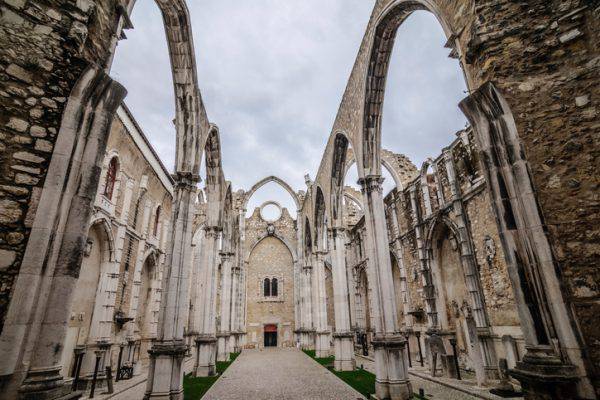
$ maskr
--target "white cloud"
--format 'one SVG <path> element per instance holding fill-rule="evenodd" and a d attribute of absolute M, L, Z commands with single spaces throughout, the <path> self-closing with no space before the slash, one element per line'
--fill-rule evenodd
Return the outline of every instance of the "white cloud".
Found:
<path fill-rule="evenodd" d="M 373 6 L 373 0 L 205 0 L 189 2 L 197 58 L 199 83 L 210 120 L 220 127 L 225 175 L 236 187 L 247 189 L 267 175 L 277 175 L 291 184 L 296 190 L 304 188 L 304 174 L 309 173 L 314 177 Z M 463 85 L 455 60 L 447 59 L 448 49 L 443 49 L 444 37 L 434 18 L 414 15 L 401 27 L 391 65 L 386 97 L 383 133 L 384 146 L 406 154 L 418 162 L 426 156 L 437 154 L 442 147 L 451 141 L 453 132 L 465 123 L 456 107 Z M 175 133 L 173 124 L 174 102 L 171 75 L 160 13 L 152 0 L 139 0 L 132 15 L 134 30 L 126 32 L 128 40 L 120 42 L 112 73 L 129 91 L 126 102 L 168 168 L 174 164 Z"/>

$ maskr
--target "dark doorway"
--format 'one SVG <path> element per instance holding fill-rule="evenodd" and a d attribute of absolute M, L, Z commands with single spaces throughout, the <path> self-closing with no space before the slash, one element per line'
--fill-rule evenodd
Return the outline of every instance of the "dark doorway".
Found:
<path fill-rule="evenodd" d="M 277 326 L 275 325 L 265 325 L 264 328 L 264 347 L 277 347 Z"/>

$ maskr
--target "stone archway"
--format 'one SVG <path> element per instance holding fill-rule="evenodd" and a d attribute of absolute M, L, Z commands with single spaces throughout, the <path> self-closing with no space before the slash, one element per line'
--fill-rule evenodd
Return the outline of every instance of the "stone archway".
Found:
<path fill-rule="evenodd" d="M 77 387 L 81 390 L 85 390 L 91 382 L 95 364 L 95 357 L 94 350 L 98 350 L 97 342 L 101 339 L 100 325 L 102 316 L 94 314 L 102 311 L 105 304 L 102 294 L 102 279 L 107 280 L 106 273 L 108 263 L 112 260 L 112 237 L 108 223 L 102 219 L 92 225 L 87 236 L 84 254 L 79 276 L 74 290 L 66 334 L 64 340 L 61 361 L 63 368 L 61 375 L 74 377 L 79 373 Z M 107 360 L 104 353 L 101 360 L 101 368 Z M 101 380 L 104 376 L 101 372 Z"/>

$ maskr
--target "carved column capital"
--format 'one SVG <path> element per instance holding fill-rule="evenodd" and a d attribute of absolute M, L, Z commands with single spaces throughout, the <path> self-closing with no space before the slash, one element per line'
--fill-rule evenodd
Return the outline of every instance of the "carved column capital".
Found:
<path fill-rule="evenodd" d="M 201 178 L 198 174 L 194 174 L 190 172 L 184 172 L 180 171 L 173 174 L 172 173 L 172 177 L 175 183 L 175 188 L 181 188 L 195 191 L 197 187 L 197 184 L 201 182 Z"/>
<path fill-rule="evenodd" d="M 208 238 L 217 239 L 219 235 L 222 230 L 222 228 L 218 226 L 206 226 L 203 228 L 205 231 L 205 237 Z"/>
<path fill-rule="evenodd" d="M 383 193 L 383 188 L 382 184 L 385 179 L 380 175 L 368 175 L 363 178 L 359 178 L 358 182 L 361 187 L 362 192 L 369 194 L 375 191 L 380 192 L 378 193 Z"/>

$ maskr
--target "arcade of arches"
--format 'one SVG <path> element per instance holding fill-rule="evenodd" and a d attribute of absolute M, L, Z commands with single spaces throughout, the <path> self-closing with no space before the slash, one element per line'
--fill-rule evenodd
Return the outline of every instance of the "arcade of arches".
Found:
<path fill-rule="evenodd" d="M 184 0 L 155 0 L 163 14 L 176 97 L 177 154 L 173 174 L 164 167 L 123 101 L 127 90 L 108 75 L 117 43 L 132 26 L 129 17 L 135 1 L 0 0 L 0 389 L 0 399 L 73 399 L 110 386 L 110 370 L 118 381 L 146 376 L 144 399 L 183 399 L 183 375 L 215 376 L 217 361 L 228 361 L 232 352 L 262 350 L 266 347 L 313 349 L 318 357 L 334 356 L 334 370 L 354 371 L 358 360 L 374 364 L 378 399 L 409 399 L 414 390 L 410 379 L 417 373 L 454 383 L 467 376 L 477 388 L 523 391 L 525 399 L 597 399 L 600 395 L 600 292 L 598 288 L 598 105 L 600 97 L 600 9 L 594 1 L 499 1 L 377 0 L 317 173 L 305 177 L 306 187 L 299 189 L 272 175 L 243 190 L 225 179 L 218 126 L 209 121 L 199 90 L 189 14 Z M 463 70 L 469 93 L 459 106 L 470 121 L 443 149 L 432 149 L 428 160 L 418 167 L 405 156 L 381 148 L 382 111 L 388 65 L 398 26 L 415 10 L 427 10 L 436 15 L 448 39 L 446 45 Z M 254 193 L 273 182 L 291 196 L 294 210 L 269 201 L 251 211 L 246 208 Z M 382 173 L 385 169 L 393 179 L 393 190 L 383 194 Z M 360 190 L 346 184 L 349 169 L 356 168 Z"/>

